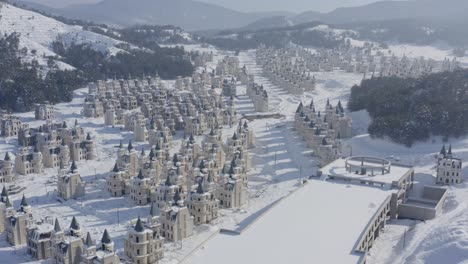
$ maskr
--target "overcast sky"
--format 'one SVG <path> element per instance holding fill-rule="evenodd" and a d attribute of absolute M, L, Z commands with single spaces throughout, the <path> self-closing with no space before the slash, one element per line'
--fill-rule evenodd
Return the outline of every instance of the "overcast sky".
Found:
<path fill-rule="evenodd" d="M 197 0 L 199 1 L 211 3 L 223 6 L 240 11 L 287 11 L 300 12 L 312 10 L 325 12 L 330 11 L 338 7 L 353 6 L 365 4 L 378 1 L 379 0 Z M 36 2 L 57 7 L 61 7 L 72 4 L 99 2 L 101 0 L 26 0 L 29 1 Z M 138 1 L 136 0 L 128 0 L 131 1 Z"/>

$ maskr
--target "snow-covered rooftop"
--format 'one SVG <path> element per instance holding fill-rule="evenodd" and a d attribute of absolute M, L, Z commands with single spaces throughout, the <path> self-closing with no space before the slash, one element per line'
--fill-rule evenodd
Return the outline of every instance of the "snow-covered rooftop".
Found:
<path fill-rule="evenodd" d="M 399 182 L 402 178 L 412 171 L 412 167 L 393 163 L 389 164 L 389 171 L 382 174 L 382 170 L 380 169 L 381 163 L 377 162 L 377 158 L 375 161 L 370 160 L 366 160 L 364 165 L 367 167 L 365 175 L 364 173 L 362 176 L 359 170 L 357 174 L 355 168 L 350 171 L 346 169 L 346 159 L 337 159 L 320 169 L 323 175 L 328 176 L 332 176 L 354 180 L 378 183 L 379 184 L 390 185 L 395 182 Z M 349 159 L 348 162 L 356 166 L 360 165 L 358 160 L 350 161 Z M 374 172 L 372 172 L 372 167 L 375 167 Z"/>
<path fill-rule="evenodd" d="M 211 240 L 202 248 L 195 253 L 188 263 L 197 264 L 209 264 L 222 263 L 227 264 L 250 263 L 293 263 L 298 264 L 307 263 L 359 263 L 363 255 L 355 252 L 354 249 L 363 231 L 379 208 L 389 196 L 389 192 L 378 189 L 355 185 L 348 185 L 322 181 L 313 181 L 280 202 L 244 232 L 237 236 L 220 234 Z"/>

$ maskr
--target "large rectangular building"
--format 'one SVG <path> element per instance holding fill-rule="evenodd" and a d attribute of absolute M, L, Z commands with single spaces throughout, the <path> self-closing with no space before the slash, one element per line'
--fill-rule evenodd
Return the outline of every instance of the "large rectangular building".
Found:
<path fill-rule="evenodd" d="M 291 195 L 285 198 L 263 215 L 244 232 L 239 235 L 229 235 L 219 234 L 191 256 L 187 263 L 198 264 L 214 264 L 219 263 L 228 264 L 251 263 L 290 263 L 299 264 L 322 263 L 333 263 L 348 264 L 365 263 L 366 253 L 390 216 L 390 203 L 392 191 L 387 191 L 380 188 L 370 188 L 365 186 L 321 181 L 311 181 Z"/>

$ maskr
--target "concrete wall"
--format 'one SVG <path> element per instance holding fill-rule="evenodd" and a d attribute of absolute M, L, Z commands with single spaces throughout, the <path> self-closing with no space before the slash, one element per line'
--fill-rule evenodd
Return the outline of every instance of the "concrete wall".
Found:
<path fill-rule="evenodd" d="M 421 198 L 427 199 L 439 201 L 444 200 L 447 194 L 447 190 L 443 188 L 435 187 L 424 186 L 423 195 L 423 197 Z"/>
<path fill-rule="evenodd" d="M 399 207 L 399 218 L 405 218 L 419 220 L 428 220 L 432 219 L 436 217 L 436 210 L 432 208 L 425 207 L 421 207 L 410 204 L 401 204 Z"/>
<path fill-rule="evenodd" d="M 406 200 L 404 204 L 400 204 L 398 208 L 398 214 L 399 218 L 405 218 L 425 221 L 426 220 L 434 219 L 438 215 L 441 213 L 447 196 L 447 190 L 443 188 L 424 186 L 423 194 L 421 198 L 411 198 Z"/>
<path fill-rule="evenodd" d="M 389 217 L 391 209 L 391 204 L 392 196 L 390 195 L 382 204 L 372 218 L 368 223 L 365 229 L 362 233 L 354 248 L 354 254 L 362 254 L 362 258 L 360 259 L 359 263 L 365 263 L 368 250 L 371 248 L 375 240 L 379 235 L 381 231 L 384 227 Z"/>

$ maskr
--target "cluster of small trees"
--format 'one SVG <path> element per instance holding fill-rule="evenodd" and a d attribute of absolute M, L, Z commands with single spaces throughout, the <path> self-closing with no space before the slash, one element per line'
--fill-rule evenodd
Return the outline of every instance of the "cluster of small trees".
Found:
<path fill-rule="evenodd" d="M 20 53 L 34 52 L 26 49 L 19 50 L 19 37 L 15 34 L 11 34 L 0 38 L 0 109 L 5 109 L 15 111 L 24 111 L 31 110 L 34 104 L 38 102 L 49 101 L 53 103 L 72 100 L 73 91 L 83 83 L 83 79 L 78 72 L 72 71 L 63 71 L 58 69 L 53 60 L 49 60 L 48 66 L 51 68 L 44 77 L 44 72 L 37 61 L 28 62 L 22 61 L 18 55 Z"/>
<path fill-rule="evenodd" d="M 92 81 L 109 78 L 124 78 L 131 76 L 153 75 L 157 73 L 163 78 L 172 79 L 178 76 L 190 76 L 194 70 L 190 60 L 183 48 L 176 47 L 174 48 L 162 48 L 156 45 L 152 50 L 134 49 L 128 49 L 127 52 L 121 52 L 114 55 L 105 54 L 92 48 L 89 44 L 73 44 L 69 46 L 65 46 L 62 42 L 57 41 L 52 44 L 55 53 L 63 57 L 63 61 L 73 66 L 82 72 L 87 81 Z"/>
<path fill-rule="evenodd" d="M 468 70 L 458 70 L 457 71 L 432 74 L 419 79 L 391 77 L 382 77 L 363 80 L 361 84 L 352 87 L 348 108 L 352 111 L 367 110 L 372 118 L 368 131 L 372 136 L 380 138 L 387 136 L 396 142 L 410 146 L 416 141 L 426 140 L 431 136 L 455 137 L 459 137 L 468 134 Z"/>
<path fill-rule="evenodd" d="M 120 39 L 143 47 L 152 48 L 158 44 L 187 44 L 191 41 L 183 37 L 185 33 L 181 28 L 171 25 L 166 25 L 162 26 L 156 25 L 139 25 L 117 30 Z"/>

